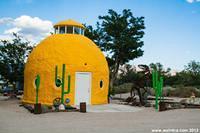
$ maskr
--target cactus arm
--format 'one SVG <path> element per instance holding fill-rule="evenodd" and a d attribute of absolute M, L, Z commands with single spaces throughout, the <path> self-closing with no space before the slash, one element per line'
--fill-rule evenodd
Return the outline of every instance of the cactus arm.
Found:
<path fill-rule="evenodd" d="M 36 104 L 38 104 L 38 96 L 40 83 L 40 76 L 38 74 L 36 77 L 36 83 L 35 81 L 36 89 Z"/>
<path fill-rule="evenodd" d="M 58 81 L 59 77 L 58 76 L 58 66 L 56 64 L 55 71 L 55 81 L 56 87 L 58 85 L 59 86 L 63 84 L 59 82 Z"/>
<path fill-rule="evenodd" d="M 68 90 L 63 93 L 65 94 L 69 94 L 70 92 L 70 87 L 71 77 L 72 76 L 68 75 Z"/>

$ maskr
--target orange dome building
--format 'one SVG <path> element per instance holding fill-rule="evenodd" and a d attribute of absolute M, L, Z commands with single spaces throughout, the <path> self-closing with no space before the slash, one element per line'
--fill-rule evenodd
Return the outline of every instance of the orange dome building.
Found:
<path fill-rule="evenodd" d="M 54 25 L 55 30 L 55 34 L 48 37 L 35 47 L 29 56 L 27 62 L 25 66 L 24 77 L 24 90 L 23 103 L 35 104 L 37 95 L 36 92 L 36 78 L 38 74 L 40 78 L 40 84 L 38 90 L 38 102 L 42 104 L 52 105 L 55 98 L 61 98 L 62 102 L 67 100 L 68 104 L 73 105 L 79 105 L 80 102 L 85 102 L 88 104 L 106 104 L 107 102 L 109 78 L 109 71 L 106 59 L 103 54 L 97 46 L 91 40 L 84 36 L 84 29 L 85 29 L 83 25 L 72 20 L 68 20 L 66 21 L 62 21 Z"/>

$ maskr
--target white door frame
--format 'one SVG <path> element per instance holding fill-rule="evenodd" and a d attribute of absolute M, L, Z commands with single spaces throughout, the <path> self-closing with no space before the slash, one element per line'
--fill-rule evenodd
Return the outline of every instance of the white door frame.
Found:
<path fill-rule="evenodd" d="M 80 73 L 84 73 L 89 74 L 89 88 L 90 86 L 89 95 L 89 103 L 86 104 L 91 104 L 91 98 L 92 84 L 92 73 L 90 72 L 75 72 L 75 87 L 74 92 L 75 90 L 74 95 L 74 105 L 78 105 L 76 103 L 76 95 L 77 89 L 76 91 L 77 87 L 76 89 L 77 85 L 76 83 L 77 79 L 77 76 L 76 75 Z"/>

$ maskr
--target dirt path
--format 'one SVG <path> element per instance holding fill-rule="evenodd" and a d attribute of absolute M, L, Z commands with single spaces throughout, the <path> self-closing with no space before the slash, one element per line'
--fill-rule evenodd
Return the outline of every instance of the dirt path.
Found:
<path fill-rule="evenodd" d="M 69 133 L 73 132 L 74 133 L 128 133 L 141 132 L 150 133 L 154 129 L 161 128 L 159 129 L 164 129 L 171 128 L 169 129 L 185 128 L 183 129 L 190 128 L 200 128 L 200 109 L 185 109 L 173 110 L 162 112 L 155 112 L 153 108 L 146 108 L 142 110 L 135 112 L 128 112 L 124 113 L 120 112 L 113 113 L 109 112 L 99 113 L 82 113 L 76 112 L 68 113 L 70 112 L 56 113 L 48 113 L 40 115 L 34 115 L 30 113 L 25 109 L 23 107 L 19 107 L 18 101 L 14 100 L 4 101 L 0 100 L 0 133 Z"/>

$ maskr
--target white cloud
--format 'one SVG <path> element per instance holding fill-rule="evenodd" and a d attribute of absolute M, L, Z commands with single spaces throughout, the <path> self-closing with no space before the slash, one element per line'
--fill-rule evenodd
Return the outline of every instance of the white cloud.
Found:
<path fill-rule="evenodd" d="M 4 31 L 5 35 L 6 34 L 18 33 L 21 29 L 17 27 L 15 27 Z"/>
<path fill-rule="evenodd" d="M 8 35 L 0 35 L 0 40 L 11 40 L 12 38 L 12 36 Z"/>
<path fill-rule="evenodd" d="M 193 0 L 185 0 L 189 3 L 193 3 L 195 1 Z"/>
<path fill-rule="evenodd" d="M 200 2 L 200 0 L 185 0 L 189 3 Z"/>
<path fill-rule="evenodd" d="M 47 20 L 43 20 L 37 17 L 33 17 L 25 15 L 19 17 L 14 19 L 10 18 L 2 18 L 0 19 L 0 23 L 5 24 L 10 24 L 10 26 L 4 32 L 5 35 L 10 35 L 14 32 L 15 33 L 17 33 L 22 36 L 26 39 L 30 41 L 35 43 L 38 42 L 45 37 L 51 34 L 49 33 L 53 31 L 53 26 L 52 22 Z"/>
<path fill-rule="evenodd" d="M 14 20 L 12 18 L 8 17 L 3 17 L 5 18 L 0 18 L 0 22 L 1 26 L 3 24 L 8 24 L 12 22 Z"/>

